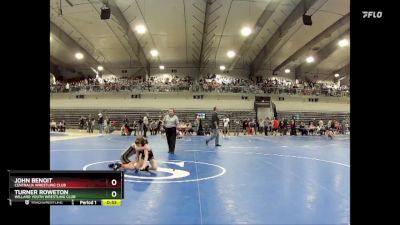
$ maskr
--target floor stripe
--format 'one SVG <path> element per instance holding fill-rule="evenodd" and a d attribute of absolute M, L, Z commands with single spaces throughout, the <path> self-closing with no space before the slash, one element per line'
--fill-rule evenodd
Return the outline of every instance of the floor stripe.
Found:
<path fill-rule="evenodd" d="M 199 204 L 200 216 L 200 223 L 201 225 L 203 224 L 202 217 L 202 211 L 201 198 L 200 191 L 199 182 L 198 178 L 199 180 L 198 174 L 197 163 L 195 163 L 196 177 L 197 181 L 198 199 Z M 192 152 L 194 153 L 194 161 L 197 162 L 196 157 L 196 152 Z"/>
<path fill-rule="evenodd" d="M 287 155 L 276 154 L 266 153 L 260 153 L 254 152 L 256 153 L 250 152 L 236 152 L 220 150 L 216 151 L 200 150 L 185 150 L 183 151 L 192 152 L 215 152 L 213 153 L 219 152 L 234 153 L 249 154 L 253 154 L 269 156 L 289 157 L 293 158 L 306 159 L 320 161 L 335 164 L 343 166 L 350 168 L 350 165 L 345 164 L 338 162 L 331 161 L 322 159 L 307 157 L 303 156 Z"/>
<path fill-rule="evenodd" d="M 350 165 L 345 164 L 338 162 L 331 161 L 322 159 L 308 157 L 302 156 L 289 155 L 273 154 L 268 153 L 250 152 L 239 152 L 235 151 L 217 150 L 182 150 L 185 152 L 209 152 L 207 153 L 213 152 L 211 153 L 223 152 L 237 154 L 244 154 L 248 155 L 253 154 L 269 156 L 267 155 L 275 156 L 296 158 L 314 160 L 319 161 L 336 164 L 344 166 L 350 168 Z M 54 149 L 50 151 L 52 152 L 69 152 L 90 151 L 124 151 L 124 149 L 120 148 L 122 149 Z"/>
<path fill-rule="evenodd" d="M 117 149 L 77 149 L 73 148 L 75 149 L 53 149 L 49 151 L 52 152 L 62 152 L 79 151 L 124 151 L 124 149 L 123 148 Z"/>

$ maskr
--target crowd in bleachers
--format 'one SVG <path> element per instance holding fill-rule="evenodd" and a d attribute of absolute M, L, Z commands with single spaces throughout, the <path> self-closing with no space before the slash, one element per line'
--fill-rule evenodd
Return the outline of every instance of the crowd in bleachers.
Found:
<path fill-rule="evenodd" d="M 50 125 L 50 131 L 57 132 L 66 132 L 66 125 L 65 120 L 60 121 L 57 125 L 57 122 L 53 120 L 51 120 Z"/>
<path fill-rule="evenodd" d="M 78 80 L 71 80 L 62 82 L 57 81 L 49 85 L 51 93 L 74 92 L 88 92 L 92 91 L 103 92 L 133 91 L 148 92 L 172 92 L 181 91 L 204 92 L 213 92 L 224 93 L 229 92 L 233 93 L 276 94 L 301 95 L 350 96 L 350 88 L 345 85 L 338 86 L 332 82 L 322 81 L 316 82 L 299 80 L 293 81 L 289 79 L 278 77 L 269 78 L 256 82 L 250 79 L 242 79 L 231 77 L 224 75 L 217 75 L 213 74 L 202 77 L 198 80 L 193 80 L 191 76 L 179 77 L 174 75 L 156 76 L 151 76 L 146 82 L 140 79 L 122 78 L 113 77 L 108 79 L 96 78 L 90 78 Z"/>
<path fill-rule="evenodd" d="M 350 130 L 350 121 L 348 117 L 341 121 L 334 119 L 314 119 L 307 121 L 299 120 L 294 117 L 288 118 L 265 118 L 257 120 L 253 118 L 240 119 L 232 115 L 227 114 L 221 118 L 220 131 L 224 136 L 255 135 L 275 136 L 296 135 L 324 135 L 328 132 L 335 134 L 349 134 Z M 94 129 L 98 130 L 99 134 L 108 134 L 117 131 L 124 136 L 150 135 L 165 135 L 165 130 L 163 125 L 162 116 L 158 118 L 148 119 L 146 115 L 142 118 L 136 121 L 131 121 L 126 117 L 121 121 L 116 121 L 100 113 L 96 116 L 80 117 L 79 122 L 79 129 L 84 130 L 92 134 Z M 192 120 L 182 120 L 177 127 L 177 138 L 193 135 L 211 135 L 210 121 L 204 119 L 196 118 Z M 58 131 L 65 132 L 65 120 L 58 124 L 53 120 L 50 124 L 51 131 Z"/>
<path fill-rule="evenodd" d="M 103 116 L 102 113 L 99 113 L 96 118 L 91 115 L 87 117 L 85 117 L 81 116 L 79 120 L 79 129 L 81 130 L 85 130 L 89 133 L 93 133 L 93 129 L 98 129 L 100 134 L 107 133 L 105 134 L 114 132 L 115 129 L 116 131 L 117 122 L 116 120 L 112 120 L 107 116 Z"/>
<path fill-rule="evenodd" d="M 294 118 L 284 118 L 280 119 L 276 118 L 267 118 L 258 120 L 248 118 L 243 120 L 224 117 L 223 120 L 223 124 L 221 130 L 224 136 L 229 135 L 233 129 L 233 136 L 239 136 L 240 134 L 247 135 L 283 136 L 288 135 L 324 135 L 328 131 L 332 131 L 333 134 L 349 134 L 350 130 L 350 122 L 348 118 L 341 121 L 333 119 L 325 120 L 327 121 L 313 119 L 313 120 L 306 123 L 303 121 L 299 122 Z M 206 135 L 211 133 L 209 127 L 205 124 L 204 129 Z"/>

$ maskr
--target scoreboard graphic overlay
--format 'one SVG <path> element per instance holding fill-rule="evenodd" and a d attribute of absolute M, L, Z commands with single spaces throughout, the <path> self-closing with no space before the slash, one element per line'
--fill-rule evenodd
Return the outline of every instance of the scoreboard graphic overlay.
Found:
<path fill-rule="evenodd" d="M 121 201 L 124 197 L 124 176 L 123 172 L 115 171 L 10 171 L 9 172 L 9 205 L 91 205 L 114 206 L 121 206 Z"/>

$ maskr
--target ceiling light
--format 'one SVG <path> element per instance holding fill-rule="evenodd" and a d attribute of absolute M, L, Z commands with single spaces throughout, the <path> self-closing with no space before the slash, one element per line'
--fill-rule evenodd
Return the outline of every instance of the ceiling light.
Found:
<path fill-rule="evenodd" d="M 221 72 L 222 71 L 226 69 L 224 65 L 221 65 L 220 68 Z"/>
<path fill-rule="evenodd" d="M 75 58 L 79 60 L 83 59 L 84 57 L 82 53 L 79 52 L 75 54 Z"/>
<path fill-rule="evenodd" d="M 140 34 L 144 34 L 146 31 L 146 29 L 144 25 L 137 25 L 135 28 L 136 32 Z"/>
<path fill-rule="evenodd" d="M 245 36 L 249 36 L 251 33 L 252 32 L 250 28 L 248 27 L 243 27 L 241 30 L 241 35 L 247 37 Z"/>
<path fill-rule="evenodd" d="M 159 54 L 157 50 L 154 49 L 150 51 L 150 53 L 153 57 L 157 57 Z"/>
<path fill-rule="evenodd" d="M 309 63 L 315 62 L 314 61 L 314 57 L 310 56 L 306 58 L 306 62 Z"/>
<path fill-rule="evenodd" d="M 227 55 L 229 58 L 233 58 L 235 56 L 235 52 L 231 50 L 227 52 Z"/>
<path fill-rule="evenodd" d="M 344 47 L 349 45 L 349 41 L 347 39 L 343 39 L 339 41 L 338 44 L 340 47 Z"/>

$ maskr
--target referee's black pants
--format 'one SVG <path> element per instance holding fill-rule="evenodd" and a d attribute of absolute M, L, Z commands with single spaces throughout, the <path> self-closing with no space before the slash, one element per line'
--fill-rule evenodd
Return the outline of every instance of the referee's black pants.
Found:
<path fill-rule="evenodd" d="M 169 148 L 169 152 L 173 152 L 175 151 L 176 135 L 176 127 L 170 127 L 172 128 L 168 128 L 164 129 L 166 130 L 166 135 Z"/>

